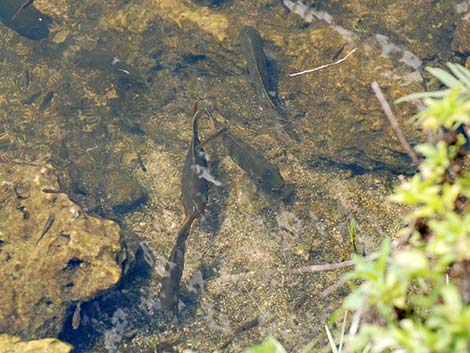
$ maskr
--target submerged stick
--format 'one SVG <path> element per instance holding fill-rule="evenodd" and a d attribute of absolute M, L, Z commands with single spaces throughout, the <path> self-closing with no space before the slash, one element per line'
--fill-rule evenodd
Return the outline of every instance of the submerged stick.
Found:
<path fill-rule="evenodd" d="M 354 260 L 348 260 L 348 261 L 318 265 L 305 266 L 297 268 L 278 269 L 266 270 L 260 269 L 257 271 L 250 271 L 242 273 L 234 274 L 230 274 L 222 276 L 215 280 L 216 285 L 223 285 L 229 283 L 235 283 L 241 280 L 247 279 L 258 276 L 262 276 L 270 278 L 276 275 L 288 275 L 297 274 L 312 273 L 335 270 L 344 268 L 354 266 L 355 264 Z M 371 261 L 375 260 L 379 255 L 378 253 L 374 253 L 364 258 Z"/>
<path fill-rule="evenodd" d="M 339 64 L 344 61 L 358 49 L 356 48 L 354 48 L 346 54 L 343 58 L 338 60 L 334 62 L 329 64 L 325 64 L 315 68 L 306 70 L 303 71 L 290 74 L 289 75 L 290 77 L 302 75 L 304 74 L 313 72 L 333 66 Z"/>
<path fill-rule="evenodd" d="M 415 165 L 420 165 L 420 160 L 416 153 L 406 139 L 399 126 L 398 122 L 395 117 L 388 102 L 387 101 L 380 87 L 375 80 L 371 85 L 371 86 L 387 117 L 394 132 L 396 136 L 407 153 Z"/>
<path fill-rule="evenodd" d="M 275 275 L 279 275 L 298 274 L 319 272 L 328 271 L 354 266 L 354 262 L 351 260 L 348 261 L 328 264 L 307 266 L 298 268 L 278 269 L 271 270 L 251 271 L 243 273 L 235 274 L 228 275 L 219 277 L 216 281 L 220 284 L 234 282 L 252 277 L 261 276 L 265 276 L 270 277 Z"/>

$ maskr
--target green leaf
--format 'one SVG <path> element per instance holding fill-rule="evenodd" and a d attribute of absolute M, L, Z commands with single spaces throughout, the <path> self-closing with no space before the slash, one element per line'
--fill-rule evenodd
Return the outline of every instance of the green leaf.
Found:
<path fill-rule="evenodd" d="M 468 70 L 464 67 L 458 64 L 454 64 L 450 62 L 446 64 L 452 73 L 454 75 L 458 78 L 460 82 L 468 88 L 470 88 L 470 71 Z"/>
<path fill-rule="evenodd" d="M 440 68 L 436 68 L 428 67 L 425 69 L 437 78 L 444 84 L 448 87 L 450 88 L 454 88 L 460 84 L 459 80 L 457 79 L 452 75 L 446 71 Z"/>
<path fill-rule="evenodd" d="M 403 102 L 429 98 L 441 98 L 445 96 L 449 93 L 450 90 L 439 90 L 441 91 L 425 92 L 421 92 L 413 93 L 409 95 L 405 96 L 394 101 L 394 103 L 398 104 Z"/>

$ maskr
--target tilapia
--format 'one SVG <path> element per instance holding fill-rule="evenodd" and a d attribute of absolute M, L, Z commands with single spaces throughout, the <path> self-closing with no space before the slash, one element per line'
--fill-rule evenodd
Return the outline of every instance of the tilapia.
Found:
<path fill-rule="evenodd" d="M 201 116 L 201 110 L 195 110 L 192 121 L 193 135 L 189 149 L 183 167 L 181 180 L 182 192 L 182 200 L 186 215 L 190 215 L 195 209 L 198 214 L 203 213 L 208 199 L 208 181 L 203 176 L 204 170 L 207 170 L 207 163 L 203 149 L 199 148 L 200 142 L 198 135 L 198 120 Z"/>
<path fill-rule="evenodd" d="M 222 142 L 227 153 L 234 162 L 242 169 L 265 191 L 281 194 L 283 198 L 289 197 L 292 192 L 292 188 L 286 184 L 284 179 L 281 175 L 277 166 L 272 163 L 257 150 L 253 147 L 235 135 L 228 128 L 222 128 L 220 124 L 208 110 L 208 112 L 217 129 L 222 132 Z M 216 134 L 220 134 L 218 131 Z"/>
<path fill-rule="evenodd" d="M 263 41 L 259 33 L 255 28 L 248 26 L 243 26 L 240 31 L 240 42 L 241 48 L 246 57 L 248 70 L 252 81 L 256 89 L 258 97 L 262 101 L 266 101 L 271 108 L 275 113 L 281 124 L 288 134 L 294 139 L 299 140 L 298 136 L 292 128 L 283 109 L 279 98 L 277 85 L 275 81 L 270 62 L 263 48 Z"/>

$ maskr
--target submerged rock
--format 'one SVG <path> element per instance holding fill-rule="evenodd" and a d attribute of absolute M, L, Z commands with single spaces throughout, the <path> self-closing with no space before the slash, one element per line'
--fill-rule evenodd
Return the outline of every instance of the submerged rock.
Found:
<path fill-rule="evenodd" d="M 74 347 L 69 344 L 65 343 L 57 339 L 49 338 L 39 340 L 23 341 L 18 337 L 5 334 L 0 334 L 0 352 L 5 353 L 23 353 L 27 352 L 44 353 L 70 353 Z"/>
<path fill-rule="evenodd" d="M 96 160 L 89 156 L 80 158 L 70 165 L 67 169 L 71 180 L 72 200 L 78 203 L 89 210 L 105 217 L 114 218 L 118 215 L 126 213 L 137 207 L 146 200 L 146 195 L 145 191 L 138 181 L 129 173 L 125 170 L 100 167 Z"/>
<path fill-rule="evenodd" d="M 454 37 L 452 41 L 452 49 L 457 52 L 459 52 L 467 56 L 470 55 L 470 22 L 469 18 L 465 15 L 459 22 L 455 32 Z"/>
<path fill-rule="evenodd" d="M 90 300 L 98 294 L 114 286 L 121 277 L 121 265 L 120 261 L 127 258 L 121 245 L 119 226 L 112 221 L 95 218 L 87 215 L 63 193 L 46 193 L 44 189 L 59 190 L 59 184 L 52 168 L 40 165 L 12 163 L 1 163 L 0 174 L 0 251 L 0 283 L 2 283 L 2 294 L 0 298 L 0 331 L 28 338 L 56 337 L 62 329 L 67 310 L 70 305 Z"/>

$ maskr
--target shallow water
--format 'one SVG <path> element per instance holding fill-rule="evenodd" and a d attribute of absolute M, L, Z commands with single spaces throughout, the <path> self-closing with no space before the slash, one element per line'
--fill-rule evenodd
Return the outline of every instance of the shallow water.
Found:
<path fill-rule="evenodd" d="M 322 326 L 346 292 L 345 287 L 325 296 L 323 291 L 338 281 L 342 271 L 289 273 L 289 269 L 347 260 L 350 256 L 348 227 L 352 218 L 356 219 L 359 249 L 370 254 L 385 236 L 396 236 L 402 211 L 384 200 L 399 175 L 412 173 L 412 165 L 393 134 L 369 86 L 376 79 L 390 101 L 422 88 L 422 61 L 436 54 L 435 65 L 453 58 L 450 48 L 451 31 L 458 17 L 451 2 L 443 1 L 434 11 L 423 1 L 378 2 L 374 1 L 319 1 L 304 5 L 267 1 L 197 1 L 181 0 L 99 1 L 37 0 L 33 5 L 54 19 L 48 39 L 33 42 L 0 25 L 0 158 L 4 160 L 44 160 L 66 173 L 70 197 L 95 214 L 116 219 L 129 231 L 137 234 L 153 261 L 147 273 L 133 273 L 115 290 L 92 303 L 82 303 L 81 312 L 88 316 L 76 331 L 66 327 L 61 338 L 77 346 L 77 352 L 143 352 L 155 342 L 173 342 L 176 349 L 191 348 L 205 353 L 223 345 L 240 325 L 257 317 L 260 324 L 232 338 L 226 351 L 237 352 L 272 333 L 290 350 L 296 352 L 322 332 Z M 277 165 L 286 182 L 295 188 L 295 197 L 288 203 L 262 190 L 225 154 L 220 139 L 205 147 L 211 173 L 222 185 L 210 187 L 208 208 L 203 219 L 196 221 L 187 242 L 186 265 L 182 280 L 190 286 L 177 319 L 168 319 L 158 308 L 158 295 L 165 264 L 184 214 L 180 198 L 180 174 L 191 136 L 192 105 L 196 100 L 220 114 L 231 130 Z M 296 142 L 282 128 L 272 111 L 258 97 L 245 67 L 246 61 L 239 44 L 239 29 L 246 24 L 257 28 L 264 40 L 266 51 L 277 67 L 281 105 L 301 140 Z M 106 175 L 125 175 L 146 189 L 147 202 L 129 212 L 109 207 L 109 196 L 117 192 L 103 183 Z M 406 137 L 413 143 L 421 137 L 406 118 L 416 110 L 415 106 L 393 106 Z M 345 56 L 352 48 L 358 48 L 346 61 L 313 73 L 292 77 L 287 74 L 328 64 Z M 203 140 L 216 130 L 208 117 L 201 119 L 199 130 Z M 105 65 L 113 56 L 120 60 L 119 66 Z"/>

